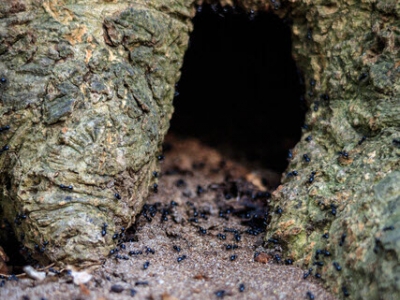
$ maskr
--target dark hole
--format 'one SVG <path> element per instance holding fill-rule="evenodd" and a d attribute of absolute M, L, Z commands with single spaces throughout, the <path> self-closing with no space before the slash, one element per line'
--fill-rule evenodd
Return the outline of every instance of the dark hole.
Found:
<path fill-rule="evenodd" d="M 194 28 L 190 38 L 190 44 L 184 59 L 181 78 L 177 86 L 177 92 L 174 101 L 175 113 L 172 119 L 170 132 L 182 137 L 196 137 L 232 158 L 248 162 L 260 164 L 264 167 L 273 169 L 281 173 L 287 166 L 287 151 L 299 141 L 305 113 L 305 108 L 302 99 L 303 89 L 301 76 L 291 55 L 291 40 L 290 25 L 270 12 L 251 14 L 239 10 L 217 8 L 203 5 L 201 13 L 197 13 L 193 20 Z"/>
<path fill-rule="evenodd" d="M 18 274 L 23 273 L 23 267 L 29 264 L 33 264 L 36 262 L 32 259 L 27 259 L 22 255 L 23 249 L 22 251 L 22 246 L 15 235 L 11 224 L 7 219 L 3 219 L 1 223 L 0 230 L 0 244 L 4 250 L 3 254 L 7 254 L 8 260 L 6 263 L 7 267 L 7 271 L 3 269 L 1 273 L 7 275 L 14 274 Z"/>
<path fill-rule="evenodd" d="M 0 245 L 3 249 L 0 249 L 0 266 L 2 265 L 0 273 L 5 275 L 18 274 L 23 273 L 23 267 L 27 265 L 33 265 L 37 263 L 30 254 L 28 249 L 24 248 L 21 242 L 17 240 L 24 240 L 24 235 L 17 237 L 14 232 L 13 225 L 18 226 L 22 226 L 26 217 L 21 211 L 21 214 L 12 219 L 4 218 L 0 220 Z M 8 174 L 9 175 L 4 176 L 0 185 L 5 186 L 9 193 L 11 193 L 12 183 L 12 176 Z M 3 208 L 0 206 L 0 216 L 4 216 Z"/>
<path fill-rule="evenodd" d="M 385 40 L 379 37 L 378 37 L 375 44 L 372 48 L 372 49 L 375 53 L 380 54 L 382 53 L 386 46 L 386 44 Z"/>

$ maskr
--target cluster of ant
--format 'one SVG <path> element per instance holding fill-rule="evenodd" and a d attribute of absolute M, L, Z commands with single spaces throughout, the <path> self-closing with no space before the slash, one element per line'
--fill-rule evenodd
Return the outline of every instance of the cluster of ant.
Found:
<path fill-rule="evenodd" d="M 268 222 L 268 210 L 263 217 L 242 211 L 239 212 L 229 208 L 219 210 L 219 218 L 228 219 L 230 215 L 246 219 L 245 223 L 250 227 L 247 230 L 242 232 L 233 228 L 225 228 L 223 233 L 218 233 L 216 237 L 221 240 L 226 241 L 226 233 L 232 233 L 235 241 L 240 242 L 242 233 L 257 235 L 265 231 L 265 228 Z M 140 215 L 145 218 L 148 222 L 152 222 L 153 218 L 159 213 L 161 214 L 161 222 L 167 222 L 172 209 L 179 204 L 172 200 L 169 205 L 162 207 L 161 203 L 156 203 L 152 205 L 145 204 Z M 207 220 L 207 212 L 199 211 L 193 203 L 188 200 L 187 204 L 192 212 L 188 219 L 190 223 L 198 227 L 198 232 L 203 235 L 207 234 L 207 230 L 202 227 L 197 225 L 200 218 Z M 319 267 L 324 266 L 324 262 L 320 260 L 320 257 L 328 257 L 332 254 L 326 249 L 317 249 L 315 255 L 315 260 L 312 264 L 318 268 L 314 278 L 320 279 L 321 275 L 318 271 Z M 118 247 L 110 251 L 110 255 L 115 255 L 115 259 L 129 259 L 128 256 L 118 254 Z M 227 201 L 236 195 L 237 191 L 226 190 L 223 195 Z M 119 239 L 121 250 L 125 245 L 121 242 L 121 238 L 124 234 L 124 229 L 121 229 L 121 233 L 114 234 L 113 239 Z M 311 184 L 314 182 L 317 171 L 312 171 L 306 183 Z M 335 217 L 337 213 L 337 207 L 334 203 L 330 203 L 330 213 Z M 271 195 L 267 192 L 263 193 L 253 194 L 252 198 L 263 197 L 267 198 Z M 198 185 L 195 193 L 199 196 L 208 190 Z M 237 244 L 225 244 L 225 250 L 233 250 L 239 247 Z M 349 159 L 350 154 L 344 150 L 338 153 L 343 159 Z M 176 181 L 176 187 L 184 187 L 186 184 L 182 178 Z M 333 262 L 332 264 L 336 271 L 340 272 L 342 268 L 338 262 Z M 227 294 L 223 289 L 214 293 L 218 297 L 223 297 Z M 304 279 L 308 278 L 313 272 L 313 267 L 303 274 Z M 129 256 L 139 255 L 143 254 L 143 251 L 129 251 Z M 311 157 L 307 153 L 302 156 L 306 163 L 311 162 Z M 288 177 L 295 177 L 300 174 L 297 170 L 288 173 Z M 346 297 L 350 295 L 346 286 L 342 286 L 343 295 Z M 177 262 L 179 263 L 186 259 L 188 255 L 182 255 L 177 257 Z M 342 246 L 345 242 L 346 234 L 343 234 L 340 239 L 339 245 Z M 275 261 L 279 264 L 282 260 L 279 254 L 275 254 Z M 364 135 L 357 144 L 361 146 L 367 139 Z M 274 244 L 279 244 L 279 240 L 271 238 L 268 242 Z M 293 260 L 290 257 L 284 260 L 285 264 L 292 264 Z M 181 248 L 175 244 L 172 248 L 180 254 Z M 153 192 L 158 193 L 158 184 L 153 184 Z M 147 269 L 150 265 L 150 261 L 146 261 L 143 266 L 143 269 Z M 232 261 L 236 260 L 237 254 L 233 254 L 228 258 Z M 145 253 L 147 254 L 154 253 L 154 250 L 146 248 Z M 279 206 L 276 210 L 277 215 L 284 212 Z M 314 299 L 314 295 L 309 291 L 307 295 L 309 299 Z M 288 158 L 293 159 L 293 153 L 289 150 Z M 152 174 L 157 178 L 161 175 L 155 171 Z M 321 237 L 328 239 L 330 234 L 326 233 Z M 400 142 L 394 139 L 393 143 L 396 147 Z M 163 160 L 165 156 L 159 155 L 157 160 Z M 241 284 L 239 291 L 244 291 L 244 284 Z M 121 199 L 120 195 L 116 193 L 114 198 Z M 306 138 L 306 141 L 311 141 L 311 135 Z M 329 99 L 329 96 L 324 95 L 323 100 Z M 103 225 L 102 233 L 106 233 L 106 229 Z M 166 175 L 176 173 L 167 171 Z M 308 129 L 308 125 L 303 127 Z"/>
<path fill-rule="evenodd" d="M 225 227 L 222 232 L 216 233 L 215 237 L 224 242 L 228 240 L 227 235 L 231 233 L 234 243 L 226 243 L 224 246 L 226 251 L 233 251 L 239 248 L 239 244 L 242 239 L 242 234 L 246 234 L 256 236 L 265 231 L 266 225 L 269 220 L 268 209 L 262 213 L 256 213 L 250 209 L 235 209 L 231 207 L 226 208 L 220 207 L 217 217 L 228 221 L 231 217 L 243 220 L 240 222 L 248 228 L 244 230 Z M 160 215 L 160 224 L 171 220 L 175 221 L 173 211 L 179 204 L 173 200 L 169 203 L 164 205 L 159 202 L 144 205 L 138 219 L 143 218 L 149 223 L 153 222 L 154 218 Z M 112 238 L 117 241 L 117 247 L 111 250 L 109 255 L 118 260 L 128 260 L 133 256 L 155 254 L 154 250 L 148 247 L 143 250 L 130 250 L 127 255 L 122 254 L 126 247 L 124 242 L 132 242 L 134 239 L 128 239 L 125 228 L 121 228 L 120 232 L 116 232 Z M 207 221 L 210 215 L 210 211 L 205 211 L 199 208 L 191 201 L 186 201 L 186 207 L 188 224 L 195 227 L 200 235 L 207 235 L 211 234 L 206 229 L 199 225 L 201 220 Z M 251 190 L 247 190 L 241 191 L 234 183 L 230 182 L 226 186 L 222 184 L 222 198 L 228 201 L 237 197 L 239 193 L 255 201 L 260 199 L 265 201 L 271 196 L 269 192 L 255 192 Z M 178 255 L 176 258 L 177 263 L 181 263 L 188 258 L 188 254 L 181 254 L 182 248 L 178 245 L 173 245 L 172 248 Z M 195 192 L 199 198 L 202 194 L 209 192 L 209 188 L 202 187 L 201 185 L 196 185 Z M 187 183 L 182 179 L 178 179 L 175 183 L 176 188 L 187 188 Z M 221 298 L 229 294 L 224 290 L 215 291 L 216 296 Z M 237 254 L 233 253 L 228 256 L 229 261 L 234 261 L 238 258 Z M 101 231 L 103 236 L 107 234 L 107 224 L 103 224 Z M 245 292 L 245 284 L 241 282 L 238 288 L 239 292 Z M 150 261 L 146 261 L 143 265 L 143 270 L 150 268 Z M 174 175 L 177 173 L 167 169 L 163 174 L 166 175 Z M 112 292 L 117 292 L 122 291 L 121 287 L 114 287 Z M 154 171 L 153 176 L 157 178 L 162 175 L 158 172 Z M 158 155 L 157 160 L 164 160 L 164 155 Z M 159 187 L 155 190 L 153 185 L 153 193 L 159 192 Z M 200 168 L 202 166 L 193 166 Z M 115 195 L 115 198 L 120 198 Z"/>

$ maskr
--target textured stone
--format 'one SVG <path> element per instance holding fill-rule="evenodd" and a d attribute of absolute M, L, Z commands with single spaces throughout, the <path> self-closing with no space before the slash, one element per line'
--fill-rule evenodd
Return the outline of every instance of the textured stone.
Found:
<path fill-rule="evenodd" d="M 399 164 L 400 159 L 399 144 L 392 141 L 400 137 L 399 107 L 400 69 L 398 53 L 399 49 L 400 8 L 396 1 L 289 1 L 277 13 L 292 20 L 293 54 L 305 78 L 306 100 L 310 107 L 305 120 L 309 129 L 304 131 L 303 137 L 293 150 L 294 156 L 282 178 L 284 183 L 274 192 L 275 207 L 283 208 L 283 215 L 273 214 L 266 238 L 278 237 L 283 241 L 285 254 L 309 267 L 317 260 L 315 254 L 317 249 L 326 249 L 332 254 L 328 257 L 319 254 L 318 259 L 324 261 L 324 266 L 319 268 L 326 285 L 344 297 L 342 288 L 346 287 L 352 299 L 400 299 L 399 283 L 400 271 L 398 238 L 400 225 L 398 200 Z M 298 170 L 299 176 L 286 176 L 291 170 Z M 313 182 L 308 183 L 312 171 L 316 172 Z M 338 262 L 342 269 L 337 271 L 332 262 Z M 302 158 L 306 153 L 312 160 L 308 163 Z M 311 133 L 313 138 L 310 142 L 304 140 Z M 329 240 L 322 237 L 323 233 L 329 233 Z M 341 244 L 343 234 L 347 235 Z"/>
<path fill-rule="evenodd" d="M 155 179 L 151 174 L 158 169 L 156 156 L 161 152 L 161 145 L 173 111 L 172 100 L 191 26 L 189 4 L 179 1 L 82 1 L 76 0 L 54 1 L 17 1 L 7 1 L 0 9 L 0 83 L 0 101 L 1 127 L 9 125 L 10 129 L 1 133 L 1 147 L 8 145 L 9 150 L 2 152 L 0 159 L 2 217 L 12 224 L 16 235 L 35 259 L 75 265 L 98 264 L 114 246 L 113 233 L 131 225 Z M 106 235 L 101 235 L 104 222 L 108 225 Z M 24 214 L 28 218 L 19 220 L 18 214 Z M 60 189 L 61 185 L 73 187 Z M 119 193 L 121 201 L 114 196 Z"/>

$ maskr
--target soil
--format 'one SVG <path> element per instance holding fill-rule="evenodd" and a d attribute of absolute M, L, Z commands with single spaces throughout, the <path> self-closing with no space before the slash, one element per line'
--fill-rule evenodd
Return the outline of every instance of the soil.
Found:
<path fill-rule="evenodd" d="M 337 299 L 323 288 L 321 279 L 316 278 L 317 266 L 311 275 L 303 279 L 306 270 L 289 264 L 286 257 L 281 257 L 279 241 L 263 242 L 265 222 L 268 222 L 269 192 L 280 183 L 280 175 L 268 170 L 250 168 L 244 164 L 225 159 L 220 153 L 194 139 L 182 140 L 170 135 L 166 138 L 165 157 L 162 163 L 162 171 L 155 175 L 159 178 L 158 187 L 154 188 L 143 211 L 134 227 L 115 233 L 118 240 L 118 248 L 101 267 L 95 270 L 85 270 L 94 276 L 85 284 L 73 284 L 73 273 L 55 268 L 46 269 L 47 277 L 42 281 L 36 281 L 21 275 L 17 280 L 0 279 L 0 299 L 161 299 L 165 300 L 182 299 L 311 299 L 311 294 L 317 299 Z"/>

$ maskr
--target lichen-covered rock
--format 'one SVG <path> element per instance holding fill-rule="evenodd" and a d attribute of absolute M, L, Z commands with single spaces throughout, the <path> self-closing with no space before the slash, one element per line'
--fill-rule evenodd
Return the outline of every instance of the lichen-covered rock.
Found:
<path fill-rule="evenodd" d="M 173 111 L 172 104 L 175 83 L 179 77 L 179 71 L 187 44 L 190 27 L 190 1 L 161 1 L 73 0 L 47 1 L 13 0 L 0 4 L 0 74 L 1 154 L 0 158 L 1 214 L 13 227 L 17 237 L 33 257 L 43 262 L 48 260 L 62 264 L 86 265 L 100 262 L 114 246 L 113 234 L 131 225 L 155 179 L 151 173 L 157 170 L 157 157 Z"/>
<path fill-rule="evenodd" d="M 308 126 L 301 140 L 293 150 L 293 157 L 283 178 L 283 184 L 274 192 L 275 209 L 282 208 L 282 214 L 274 213 L 266 236 L 280 239 L 286 255 L 321 274 L 327 286 L 343 297 L 354 299 L 400 299 L 400 194 L 399 190 L 400 168 L 400 60 L 399 56 L 400 38 L 400 7 L 398 1 L 322 1 L 294 0 L 283 4 L 284 10 L 276 13 L 293 19 L 293 55 L 305 77 L 306 99 L 310 107 L 305 120 Z M 323 266 L 317 267 L 313 264 L 318 261 L 323 262 Z M 293 176 L 292 170 L 298 170 L 298 176 Z M 311 159 L 308 163 L 305 154 Z M 330 255 L 324 255 L 326 249 Z M 304 140 L 311 135 L 312 139 Z M 329 238 L 322 237 L 327 233 Z"/>

